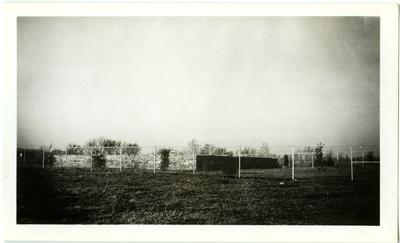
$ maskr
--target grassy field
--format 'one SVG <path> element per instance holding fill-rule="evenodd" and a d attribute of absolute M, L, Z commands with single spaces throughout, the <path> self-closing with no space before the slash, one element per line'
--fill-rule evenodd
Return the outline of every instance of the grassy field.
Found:
<path fill-rule="evenodd" d="M 329 170 L 325 176 L 300 176 L 321 173 L 306 169 L 297 173 L 298 181 L 290 181 L 287 176 L 274 178 L 260 173 L 247 173 L 241 178 L 218 175 L 202 174 L 193 175 L 189 172 L 174 172 L 154 174 L 144 172 L 108 170 L 91 172 L 87 169 L 25 169 L 19 168 L 17 176 L 17 223 L 22 224 L 185 224 L 278 225 L 379 225 L 379 178 L 365 180 L 359 179 L 353 182 L 344 176 L 334 176 Z M 288 171 L 279 170 L 282 175 L 287 175 Z M 266 175 L 275 173 L 270 171 Z"/>

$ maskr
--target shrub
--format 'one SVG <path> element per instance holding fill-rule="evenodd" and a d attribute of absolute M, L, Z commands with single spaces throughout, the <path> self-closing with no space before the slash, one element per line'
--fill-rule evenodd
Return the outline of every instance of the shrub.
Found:
<path fill-rule="evenodd" d="M 129 143 L 122 146 L 126 147 L 126 151 L 128 155 L 136 155 L 140 153 L 141 149 L 138 144 L 134 143 L 133 144 Z"/>
<path fill-rule="evenodd" d="M 283 163 L 285 167 L 288 167 L 289 165 L 289 158 L 287 154 L 285 154 L 283 158 Z"/>
<path fill-rule="evenodd" d="M 91 155 L 92 162 L 93 168 L 99 169 L 103 169 L 106 168 L 106 158 L 104 150 L 100 149 L 93 149 Z"/>
<path fill-rule="evenodd" d="M 215 146 L 210 144 L 205 144 L 204 146 L 200 148 L 199 154 L 204 155 L 211 155 L 213 152 L 215 148 Z"/>
<path fill-rule="evenodd" d="M 88 141 L 85 148 L 84 153 L 91 156 L 91 159 L 93 168 L 100 169 L 104 169 L 106 166 L 106 156 L 105 158 L 106 153 L 104 149 L 104 138 L 101 138 L 97 139 L 92 139 Z"/>
<path fill-rule="evenodd" d="M 67 150 L 68 154 L 76 155 L 80 155 L 84 154 L 83 148 L 79 145 L 74 144 L 70 144 L 67 146 Z"/>
<path fill-rule="evenodd" d="M 373 153 L 373 151 L 368 151 L 365 156 L 365 161 L 373 161 L 377 160 L 377 157 L 376 159 Z"/>
<path fill-rule="evenodd" d="M 334 165 L 334 161 L 332 157 L 332 153 L 330 152 L 328 153 L 327 153 L 323 162 L 323 165 L 329 167 L 333 167 Z"/>
<path fill-rule="evenodd" d="M 324 145 L 322 143 L 318 143 L 316 148 L 315 149 L 315 166 L 319 168 L 323 166 L 323 149 Z"/>
<path fill-rule="evenodd" d="M 48 167 L 52 167 L 56 161 L 55 155 L 51 152 L 53 151 L 46 151 L 45 154 L 45 165 L 50 166 Z"/>
<path fill-rule="evenodd" d="M 163 171 L 167 170 L 169 166 L 170 161 L 169 159 L 169 155 L 171 150 L 169 149 L 161 149 L 159 152 L 159 153 L 161 156 L 161 160 L 160 169 Z"/>
<path fill-rule="evenodd" d="M 51 145 L 48 147 L 42 146 L 41 149 L 42 153 L 41 156 L 43 160 L 44 158 L 44 165 L 48 167 L 52 167 L 56 161 L 55 155 L 52 150 L 52 145 Z"/>
<path fill-rule="evenodd" d="M 101 144 L 104 149 L 106 154 L 113 154 L 115 153 L 117 148 L 121 146 L 121 141 L 119 141 L 111 139 L 105 138 L 100 138 L 102 139 Z"/>

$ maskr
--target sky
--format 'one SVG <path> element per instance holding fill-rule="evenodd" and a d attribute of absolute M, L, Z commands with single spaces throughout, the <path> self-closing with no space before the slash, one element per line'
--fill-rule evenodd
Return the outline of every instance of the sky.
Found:
<path fill-rule="evenodd" d="M 146 146 L 185 146 L 193 138 L 202 144 L 257 146 L 265 142 L 271 145 L 314 144 L 321 142 L 328 144 L 379 144 L 379 18 L 375 17 L 18 17 L 17 26 L 17 146 L 31 148 L 52 143 L 56 148 L 72 143 L 84 145 L 88 139 L 102 136 Z"/>

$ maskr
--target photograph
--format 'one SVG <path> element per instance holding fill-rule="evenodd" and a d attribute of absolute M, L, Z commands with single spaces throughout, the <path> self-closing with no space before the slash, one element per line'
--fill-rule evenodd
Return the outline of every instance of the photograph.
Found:
<path fill-rule="evenodd" d="M 16 224 L 91 224 L 166 225 L 331 225 L 380 226 L 380 16 L 112 16 L 108 17 L 36 16 L 18 16 L 16 24 L 17 38 Z"/>
<path fill-rule="evenodd" d="M 399 222 L 399 58 L 399 6 L 394 4 L 282 4 L 230 2 L 156 2 L 114 2 L 4 3 L 2 38 L 4 81 L 0 82 L 0 139 L 1 176 L 0 225 L 6 241 L 21 242 L 221 242 L 317 242 L 398 243 Z"/>

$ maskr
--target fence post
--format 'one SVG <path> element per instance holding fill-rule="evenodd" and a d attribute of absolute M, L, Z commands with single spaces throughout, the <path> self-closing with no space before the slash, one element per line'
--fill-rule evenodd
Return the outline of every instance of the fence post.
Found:
<path fill-rule="evenodd" d="M 352 146 L 350 146 L 350 156 L 351 170 L 351 180 L 352 182 L 354 178 L 353 173 L 353 155 Z"/>
<path fill-rule="evenodd" d="M 93 167 L 93 160 L 92 151 L 92 147 L 89 147 L 90 155 L 90 171 L 92 171 Z"/>
<path fill-rule="evenodd" d="M 239 147 L 238 162 L 238 176 L 240 179 L 241 175 L 241 147 Z"/>
<path fill-rule="evenodd" d="M 339 163 L 339 152 L 337 152 L 337 163 Z"/>
<path fill-rule="evenodd" d="M 314 152 L 311 152 L 312 164 L 312 168 L 314 168 Z"/>
<path fill-rule="evenodd" d="M 67 165 L 68 159 L 68 145 L 66 148 L 65 161 L 65 165 Z M 65 167 L 64 165 L 63 167 Z"/>
<path fill-rule="evenodd" d="M 24 169 L 26 166 L 26 162 L 25 155 L 26 157 L 25 150 L 26 150 L 24 147 L 23 152 L 23 165 Z"/>
<path fill-rule="evenodd" d="M 42 170 L 44 168 L 45 158 L 45 150 L 43 146 L 42 153 Z"/>
<path fill-rule="evenodd" d="M 296 179 L 295 178 L 295 174 L 293 173 L 295 173 L 294 169 L 295 159 L 294 148 L 292 145 L 292 180 Z"/>
<path fill-rule="evenodd" d="M 195 154 L 195 145 L 192 145 L 192 151 L 193 163 L 192 167 L 193 171 L 193 174 L 195 174 L 195 166 L 196 164 L 195 157 L 196 159 Z"/>
<path fill-rule="evenodd" d="M 122 159 L 123 161 L 122 154 L 122 145 L 120 148 L 120 169 L 119 167 L 120 171 L 122 171 Z"/>
<path fill-rule="evenodd" d="M 153 170 L 153 174 L 155 174 L 156 170 L 156 145 L 154 148 L 154 157 Z"/>
<path fill-rule="evenodd" d="M 363 164 L 362 162 L 364 168 L 365 166 L 365 153 L 363 150 L 362 155 L 363 162 L 362 160 Z"/>

